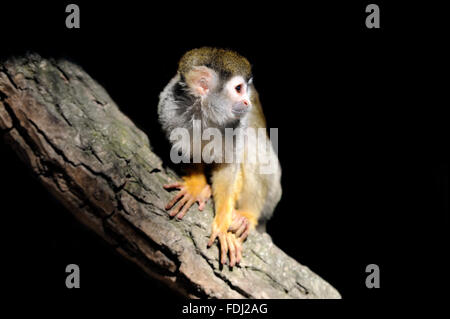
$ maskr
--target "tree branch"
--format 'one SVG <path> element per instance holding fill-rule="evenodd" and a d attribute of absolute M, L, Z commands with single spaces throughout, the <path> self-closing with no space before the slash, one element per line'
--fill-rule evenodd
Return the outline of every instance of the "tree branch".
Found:
<path fill-rule="evenodd" d="M 195 205 L 182 221 L 170 219 L 164 207 L 170 196 L 161 185 L 178 178 L 171 170 L 164 168 L 161 160 L 152 152 L 147 136 L 134 125 L 118 108 L 103 88 L 98 84 L 78 66 L 64 60 L 57 61 L 44 59 L 37 55 L 29 54 L 24 57 L 11 59 L 0 64 L 0 128 L 5 139 L 49 191 L 80 221 L 99 235 L 121 254 L 143 269 L 147 274 L 189 297 L 230 298 L 340 298 L 339 292 L 306 267 L 296 262 L 273 244 L 269 235 L 253 232 L 244 244 L 243 259 L 240 265 L 232 270 L 219 264 L 219 252 L 217 246 L 207 249 L 207 243 L 213 218 L 211 203 L 201 213 Z"/>

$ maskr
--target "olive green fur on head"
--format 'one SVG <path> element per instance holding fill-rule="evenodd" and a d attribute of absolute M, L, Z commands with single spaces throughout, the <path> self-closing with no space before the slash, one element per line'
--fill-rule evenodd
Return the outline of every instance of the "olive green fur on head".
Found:
<path fill-rule="evenodd" d="M 227 78 L 231 76 L 241 75 L 245 80 L 249 80 L 251 77 L 251 66 L 247 59 L 234 51 L 225 49 L 209 47 L 203 47 L 201 48 L 193 49 L 184 54 L 179 63 L 178 72 L 183 76 L 184 76 L 195 67 L 200 66 L 206 66 L 220 73 L 222 77 Z"/>

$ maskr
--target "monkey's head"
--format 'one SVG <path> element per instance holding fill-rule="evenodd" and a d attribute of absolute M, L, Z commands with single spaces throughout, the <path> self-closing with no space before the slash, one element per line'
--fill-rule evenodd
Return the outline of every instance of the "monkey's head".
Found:
<path fill-rule="evenodd" d="M 180 59 L 178 71 L 182 80 L 186 84 L 188 93 L 201 101 L 200 105 L 209 116 L 210 119 L 217 124 L 223 124 L 236 121 L 246 115 L 251 107 L 250 88 L 252 80 L 251 75 L 251 66 L 247 59 L 233 51 L 215 48 L 205 47 L 189 51 Z"/>

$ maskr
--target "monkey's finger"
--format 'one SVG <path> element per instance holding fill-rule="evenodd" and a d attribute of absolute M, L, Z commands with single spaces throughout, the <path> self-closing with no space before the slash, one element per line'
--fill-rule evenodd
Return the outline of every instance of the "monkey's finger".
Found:
<path fill-rule="evenodd" d="M 206 204 L 206 201 L 204 200 L 198 200 L 199 207 L 197 208 L 201 211 L 205 208 Z"/>
<path fill-rule="evenodd" d="M 236 250 L 236 264 L 239 264 L 242 258 L 242 246 L 240 240 L 235 237 L 235 242 L 234 242 Z"/>
<path fill-rule="evenodd" d="M 178 220 L 179 219 L 182 219 L 190 207 L 195 203 L 195 199 L 191 198 L 189 198 L 189 199 L 186 204 L 185 204 L 183 208 L 177 215 Z"/>
<path fill-rule="evenodd" d="M 245 217 L 244 220 L 242 224 L 241 224 L 239 228 L 235 233 L 236 237 L 239 238 L 249 226 L 249 223 L 247 219 Z"/>
<path fill-rule="evenodd" d="M 208 184 L 205 195 L 206 200 L 210 198 L 212 194 L 212 191 L 210 186 Z"/>
<path fill-rule="evenodd" d="M 233 233 L 237 231 L 241 226 L 244 221 L 242 217 L 240 217 L 238 218 L 233 220 L 228 230 L 229 231 L 233 232 Z"/>
<path fill-rule="evenodd" d="M 177 215 L 180 210 L 188 200 L 189 198 L 188 196 L 184 196 L 170 212 L 169 215 L 172 217 L 176 215 Z"/>
<path fill-rule="evenodd" d="M 206 185 L 201 192 L 201 196 L 206 200 L 210 198 L 212 194 L 211 188 L 210 185 Z"/>
<path fill-rule="evenodd" d="M 242 244 L 248 236 L 250 231 L 250 226 L 248 226 L 245 230 L 243 234 L 239 237 L 239 239 L 241 242 Z"/>
<path fill-rule="evenodd" d="M 226 237 L 228 249 L 229 251 L 229 259 L 230 261 L 229 266 L 233 268 L 236 262 L 236 250 L 235 248 L 233 239 L 234 235 L 230 233 L 226 235 Z"/>
<path fill-rule="evenodd" d="M 226 264 L 227 258 L 228 247 L 226 238 L 226 234 L 222 233 L 219 233 L 219 238 L 221 254 L 221 264 Z"/>
<path fill-rule="evenodd" d="M 213 228 L 213 230 L 208 243 L 207 246 L 210 247 L 211 247 L 215 240 L 218 236 L 219 232 L 218 230 L 214 230 Z"/>
<path fill-rule="evenodd" d="M 183 187 L 183 183 L 181 182 L 176 182 L 172 183 L 163 185 L 164 188 L 167 189 L 179 188 Z"/>
<path fill-rule="evenodd" d="M 187 191 L 184 189 L 183 189 L 175 196 L 172 199 L 166 206 L 166 210 L 167 210 L 173 207 L 178 200 L 183 196 L 185 195 Z"/>
<path fill-rule="evenodd" d="M 228 231 L 235 232 L 240 228 L 245 221 L 245 217 L 238 217 L 240 218 L 235 218 L 229 228 Z"/>

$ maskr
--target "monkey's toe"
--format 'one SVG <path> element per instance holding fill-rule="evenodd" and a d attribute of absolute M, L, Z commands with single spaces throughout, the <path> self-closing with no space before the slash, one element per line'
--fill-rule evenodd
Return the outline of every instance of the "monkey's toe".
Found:
<path fill-rule="evenodd" d="M 236 237 L 241 243 L 244 242 L 248 235 L 251 229 L 251 223 L 249 219 L 242 214 L 237 210 L 233 210 L 233 218 L 232 223 L 230 226 L 228 230 L 233 233 L 234 233 Z"/>
<path fill-rule="evenodd" d="M 239 264 L 242 258 L 242 247 L 240 239 L 236 237 L 234 233 L 228 233 L 227 236 L 228 245 L 229 249 L 230 267 L 234 267 L 237 264 Z"/>

